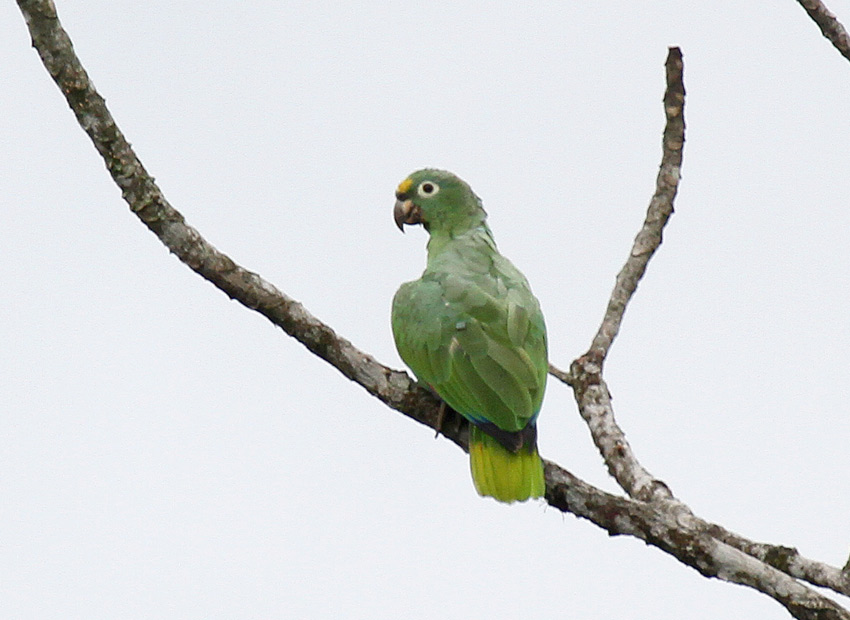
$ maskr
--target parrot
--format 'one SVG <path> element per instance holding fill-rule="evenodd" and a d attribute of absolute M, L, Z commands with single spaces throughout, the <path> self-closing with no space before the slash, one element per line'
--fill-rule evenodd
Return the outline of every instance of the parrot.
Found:
<path fill-rule="evenodd" d="M 398 354 L 419 380 L 470 423 L 469 442 L 470 469 L 477 494 L 506 503 L 519 502 L 545 495 L 544 467 L 537 448 L 536 422 L 543 400 L 548 372 L 547 337 L 543 314 L 525 276 L 497 249 L 482 202 L 466 182 L 450 172 L 428 168 L 414 172 L 400 183 L 395 191 L 394 221 L 403 233 L 405 225 L 422 225 L 429 235 L 426 267 L 420 279 L 402 284 L 393 298 L 391 314 L 392 331 Z"/>

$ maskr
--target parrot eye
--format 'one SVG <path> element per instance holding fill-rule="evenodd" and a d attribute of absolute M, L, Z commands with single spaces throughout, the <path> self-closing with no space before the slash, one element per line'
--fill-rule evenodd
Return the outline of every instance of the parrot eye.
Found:
<path fill-rule="evenodd" d="M 425 181 L 418 186 L 417 191 L 420 196 L 425 197 L 430 197 L 434 195 L 438 192 L 440 188 L 437 184 L 430 181 Z"/>

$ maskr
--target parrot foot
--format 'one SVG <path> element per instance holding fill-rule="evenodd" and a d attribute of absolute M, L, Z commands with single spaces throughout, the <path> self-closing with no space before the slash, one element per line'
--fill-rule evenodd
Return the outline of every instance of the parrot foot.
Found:
<path fill-rule="evenodd" d="M 443 423 L 445 416 L 446 405 L 445 401 L 441 401 L 439 406 L 435 428 L 436 432 L 434 438 L 438 438 L 441 433 Z"/>

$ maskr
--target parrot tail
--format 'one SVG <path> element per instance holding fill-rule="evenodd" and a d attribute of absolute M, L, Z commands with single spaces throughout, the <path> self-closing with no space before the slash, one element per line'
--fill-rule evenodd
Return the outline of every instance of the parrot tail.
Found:
<path fill-rule="evenodd" d="M 510 503 L 544 496 L 545 491 L 545 482 L 542 462 L 538 453 L 535 435 L 515 452 L 510 451 L 497 440 L 483 431 L 474 424 L 470 424 L 469 452 L 472 476 L 477 492 L 482 496 L 490 496 L 501 502 Z"/>

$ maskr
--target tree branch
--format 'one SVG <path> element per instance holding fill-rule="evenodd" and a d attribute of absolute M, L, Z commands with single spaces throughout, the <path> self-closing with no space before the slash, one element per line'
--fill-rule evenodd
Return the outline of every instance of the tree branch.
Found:
<path fill-rule="evenodd" d="M 673 203 L 677 192 L 685 138 L 683 65 L 680 50 L 671 47 L 665 66 L 667 85 L 664 98 L 666 121 L 662 144 L 662 158 L 655 190 L 644 221 L 625 264 L 618 274 L 604 317 L 588 351 L 572 363 L 568 373 L 550 364 L 550 374 L 572 387 L 581 416 L 585 421 L 610 473 L 629 496 L 637 500 L 663 504 L 663 509 L 691 523 L 692 528 L 707 532 L 721 542 L 791 576 L 850 596 L 850 576 L 846 571 L 802 557 L 796 549 L 754 542 L 695 516 L 688 506 L 675 497 L 667 484 L 654 476 L 641 465 L 615 418 L 609 391 L 603 377 L 603 365 L 612 344 L 619 331 L 626 309 L 652 257 L 662 242 L 663 230 L 674 210 Z"/>
<path fill-rule="evenodd" d="M 844 27 L 838 20 L 834 14 L 819 0 L 798 0 L 799 3 L 818 26 L 823 34 L 846 59 L 850 60 L 850 37 Z"/>
<path fill-rule="evenodd" d="M 604 362 L 620 328 L 627 305 L 633 296 L 650 260 L 662 242 L 663 230 L 673 212 L 673 203 L 677 192 L 685 137 L 683 63 L 679 48 L 670 48 L 666 62 L 666 88 L 664 98 L 666 122 L 662 143 L 662 159 L 657 179 L 655 192 L 650 202 L 645 220 L 634 242 L 628 258 L 619 273 L 601 324 L 587 353 L 572 362 L 569 377 L 581 415 L 589 427 L 593 440 L 603 457 L 609 472 L 628 495 L 642 501 L 676 500 L 668 486 L 653 476 L 640 464 L 615 420 L 609 391 L 602 375 Z"/>
<path fill-rule="evenodd" d="M 628 535 L 636 537 L 670 554 L 707 577 L 714 577 L 761 591 L 781 603 L 793 617 L 803 620 L 850 619 L 850 613 L 831 600 L 804 586 L 787 574 L 732 546 L 714 536 L 710 528 L 704 527 L 704 522 L 658 509 L 660 505 L 616 497 L 589 485 L 550 462 L 546 462 L 547 500 L 552 506 L 590 520 L 613 535 Z"/>
<path fill-rule="evenodd" d="M 435 398 L 426 391 L 417 389 L 415 383 L 406 373 L 390 369 L 355 347 L 295 301 L 258 275 L 243 268 L 203 238 L 166 199 L 119 129 L 74 52 L 71 41 L 58 20 L 52 0 L 19 0 L 19 5 L 26 19 L 33 42 L 46 68 L 60 89 L 79 122 L 103 158 L 108 170 L 130 208 L 155 235 L 184 263 L 233 299 L 262 314 L 318 356 L 330 363 L 346 376 L 389 405 L 422 423 L 434 427 L 436 420 Z M 465 440 L 457 433 L 448 437 L 465 447 Z"/>
<path fill-rule="evenodd" d="M 260 313 L 383 402 L 419 422 L 435 429 L 440 403 L 427 391 L 420 388 L 406 373 L 389 368 L 351 344 L 293 300 L 258 275 L 243 268 L 210 244 L 170 205 L 128 144 L 75 54 L 70 39 L 60 25 L 52 0 L 17 0 L 26 19 L 34 45 L 45 66 L 99 152 L 132 211 L 185 264 L 237 301 Z M 556 508 L 588 519 L 613 534 L 633 535 L 673 555 L 705 575 L 755 588 L 779 601 L 797 618 L 841 618 L 850 620 L 850 615 L 830 600 L 814 592 L 782 572 L 721 541 L 680 502 L 681 510 L 659 509 L 659 501 L 651 503 L 610 495 L 584 482 L 553 463 L 546 462 L 547 501 Z M 646 234 L 640 233 L 631 257 L 639 275 L 624 274 L 622 305 L 606 313 L 607 326 L 595 340 L 591 350 L 599 367 L 599 382 L 593 382 L 593 367 L 587 373 L 573 372 L 584 395 L 585 408 L 596 399 L 610 409 L 606 386 L 601 380 L 601 363 L 618 329 L 624 308 L 660 239 L 660 227 L 654 233 L 653 223 Z M 679 166 L 673 162 L 659 174 L 666 184 L 658 203 L 663 214 L 665 200 L 671 208 Z M 445 420 L 440 431 L 464 449 L 467 445 L 466 426 L 458 416 Z M 669 140 L 665 130 L 665 155 L 668 148 L 681 150 L 681 141 Z M 625 485 L 642 495 L 645 480 Z M 665 102 L 669 123 L 673 109 L 677 104 L 681 121 L 681 101 L 672 107 Z M 681 57 L 677 50 L 671 50 L 671 57 L 679 59 L 678 71 L 681 78 Z"/>
<path fill-rule="evenodd" d="M 649 261 L 662 242 L 662 231 L 673 212 L 673 202 L 677 192 L 685 137 L 683 63 L 680 48 L 671 47 L 665 64 L 666 72 L 666 88 L 664 98 L 666 122 L 663 138 L 663 154 L 656 185 L 656 190 L 651 200 L 645 221 L 635 240 L 628 259 L 619 273 L 602 322 L 587 354 L 602 363 L 619 331 L 626 307 L 646 269 Z"/>
<path fill-rule="evenodd" d="M 845 58 L 850 60 L 850 36 L 834 14 L 819 0 L 798 0 L 799 4 L 803 7 L 811 18 L 818 26 L 822 33 Z M 847 585 L 850 581 L 850 559 L 849 557 L 841 572 L 841 577 Z"/>

